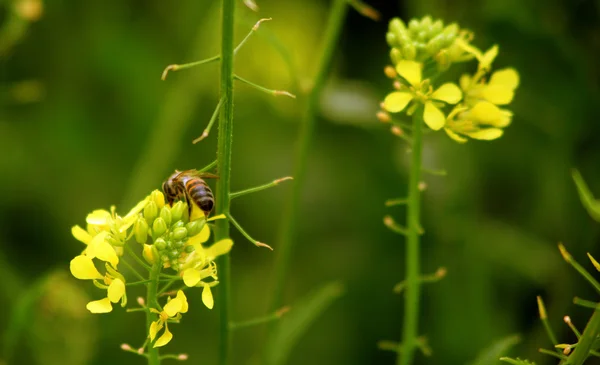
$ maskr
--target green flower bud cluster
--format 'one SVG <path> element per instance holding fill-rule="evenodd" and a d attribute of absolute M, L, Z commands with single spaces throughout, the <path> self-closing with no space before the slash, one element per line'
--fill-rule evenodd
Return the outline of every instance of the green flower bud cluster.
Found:
<path fill-rule="evenodd" d="M 154 257 L 159 258 L 164 265 L 172 267 L 175 271 L 179 271 L 181 264 L 187 254 L 193 252 L 194 247 L 188 244 L 188 239 L 200 233 L 206 223 L 204 218 L 199 219 L 189 222 L 188 206 L 185 202 L 181 201 L 176 202 L 172 207 L 167 204 L 163 204 L 161 208 L 155 201 L 151 200 L 145 207 L 143 212 L 134 224 L 134 235 L 137 242 L 141 244 L 147 244 L 150 238 L 153 249 Z"/>
<path fill-rule="evenodd" d="M 429 58 L 437 58 L 439 53 L 452 47 L 456 39 L 465 35 L 465 32 L 460 30 L 459 26 L 455 23 L 445 26 L 440 19 L 433 21 L 430 16 L 425 16 L 421 20 L 413 19 L 408 23 L 408 27 L 400 18 L 393 18 L 389 24 L 389 29 L 386 38 L 388 44 L 391 48 L 390 55 L 392 61 L 395 65 L 401 60 L 413 60 L 421 62 Z"/>

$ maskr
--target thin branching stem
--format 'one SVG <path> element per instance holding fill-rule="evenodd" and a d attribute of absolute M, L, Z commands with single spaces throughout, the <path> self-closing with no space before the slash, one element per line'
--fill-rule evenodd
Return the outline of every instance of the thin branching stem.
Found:
<path fill-rule="evenodd" d="M 592 316 L 588 322 L 575 349 L 565 362 L 565 365 L 582 365 L 589 355 L 594 342 L 600 333 L 600 309 L 596 308 Z"/>
<path fill-rule="evenodd" d="M 403 327 L 402 334 L 402 353 L 397 355 L 397 365 L 408 365 L 413 363 L 414 352 L 418 345 L 418 322 L 421 285 L 420 276 L 420 256 L 419 233 L 416 228 L 420 226 L 420 196 L 421 192 L 419 188 L 420 176 L 422 168 L 422 108 L 418 108 L 413 116 L 413 131 L 412 158 L 409 178 L 406 226 L 408 230 L 406 245 L 405 265 L 406 269 L 405 279 L 406 283 Z"/>
<path fill-rule="evenodd" d="M 231 193 L 230 195 L 230 199 L 232 199 L 245 195 L 261 191 L 279 185 L 279 182 L 280 183 L 284 181 L 291 180 L 294 178 L 288 176 L 283 178 L 277 179 L 269 183 L 251 188 L 236 192 Z"/>
<path fill-rule="evenodd" d="M 235 330 L 245 328 L 262 324 L 277 320 L 281 318 L 289 309 L 289 307 L 285 307 L 273 313 L 266 316 L 256 318 L 244 321 L 230 323 L 231 330 Z"/>
<path fill-rule="evenodd" d="M 230 204 L 230 189 L 231 167 L 233 124 L 234 38 L 234 24 L 236 0 L 222 0 L 222 29 L 220 91 L 220 97 L 223 101 L 220 111 L 217 150 L 217 170 L 220 175 L 217 185 L 215 200 L 216 204 L 215 215 L 224 214 L 229 216 Z M 230 360 L 231 332 L 229 327 L 231 306 L 231 282 L 230 257 L 227 253 L 218 259 L 219 274 L 218 299 L 220 329 L 219 348 L 219 365 L 227 365 Z M 215 237 L 216 241 L 229 238 L 229 219 L 218 219 L 215 224 Z"/>
<path fill-rule="evenodd" d="M 215 109 L 207 126 L 202 133 L 201 136 L 193 140 L 192 143 L 195 144 L 199 142 L 208 136 L 213 125 L 217 118 L 219 114 L 219 112 L 223 102 L 223 98 L 221 98 Z"/>
<path fill-rule="evenodd" d="M 281 90 L 268 89 L 268 88 L 261 86 L 255 83 L 241 77 L 237 75 L 233 75 L 235 79 L 255 88 L 256 89 L 270 95 L 277 96 L 281 95 L 290 97 L 295 99 L 297 97 L 289 92 Z"/>
<path fill-rule="evenodd" d="M 274 284 L 273 295 L 270 308 L 272 312 L 283 306 L 284 289 L 287 278 L 290 260 L 299 217 L 299 208 L 306 178 L 309 153 L 312 147 L 320 97 L 327 78 L 328 73 L 332 63 L 333 57 L 342 29 L 348 8 L 347 0 L 335 0 L 331 9 L 325 33 L 323 47 L 318 54 L 318 62 L 317 71 L 313 80 L 312 88 L 306 98 L 305 105 L 294 165 L 294 182 L 290 198 L 282 220 L 279 245 L 277 247 L 277 256 L 274 271 Z M 269 343 L 273 342 L 276 328 L 274 322 L 269 327 Z"/>

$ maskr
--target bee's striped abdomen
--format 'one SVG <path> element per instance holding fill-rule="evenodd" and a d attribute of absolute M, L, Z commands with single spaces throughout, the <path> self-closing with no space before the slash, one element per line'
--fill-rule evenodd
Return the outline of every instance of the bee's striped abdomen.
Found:
<path fill-rule="evenodd" d="M 214 206 L 214 197 L 210 188 L 205 181 L 199 178 L 193 178 L 185 181 L 185 187 L 190 197 L 197 206 L 207 215 L 211 212 Z"/>

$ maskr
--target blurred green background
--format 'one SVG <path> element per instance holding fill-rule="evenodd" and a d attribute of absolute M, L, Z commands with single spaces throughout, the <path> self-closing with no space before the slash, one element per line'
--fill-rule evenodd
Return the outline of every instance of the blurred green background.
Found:
<path fill-rule="evenodd" d="M 555 245 L 560 241 L 583 263 L 586 250 L 599 255 L 600 226 L 581 207 L 569 170 L 577 166 L 594 192 L 600 197 L 600 62 L 600 1 L 437 0 L 373 1 L 368 2 L 383 14 L 378 24 L 350 10 L 322 102 L 315 143 L 312 149 L 297 240 L 286 297 L 290 303 L 330 281 L 342 281 L 346 293 L 321 316 L 292 352 L 289 364 L 393 364 L 394 354 L 376 349 L 378 339 L 399 340 L 403 298 L 392 293 L 392 286 L 403 278 L 403 239 L 384 228 L 381 217 L 389 213 L 403 221 L 403 208 L 384 208 L 384 200 L 405 195 L 407 176 L 406 145 L 375 119 L 378 103 L 392 87 L 381 71 L 389 61 L 385 35 L 389 18 L 431 15 L 475 31 L 477 47 L 501 46 L 495 67 L 515 66 L 521 74 L 521 84 L 511 108 L 516 116 L 500 141 L 456 144 L 443 133 L 427 134 L 424 156 L 427 167 L 447 169 L 447 177 L 428 176 L 423 210 L 423 269 L 429 273 L 444 265 L 449 273 L 443 281 L 425 287 L 420 328 L 435 352 L 430 360 L 419 356 L 418 364 L 466 364 L 484 347 L 505 336 L 519 332 L 524 340 L 509 353 L 547 364 L 556 362 L 537 353 L 539 347 L 550 347 L 537 316 L 536 294 L 545 297 L 551 321 L 563 342 L 576 342 L 561 318 L 568 313 L 582 330 L 590 311 L 571 305 L 573 295 L 598 300 L 588 285 L 562 261 Z M 219 51 L 219 1 L 46 1 L 40 19 L 29 25 L 17 21 L 9 10 L 15 1 L 3 0 L 0 12 L 0 194 L 0 343 L 4 348 L 16 346 L 12 364 L 143 364 L 144 360 L 119 350 L 121 342 L 140 346 L 145 333 L 142 315 L 118 309 L 109 315 L 94 316 L 86 312 L 84 303 L 100 294 L 90 283 L 76 280 L 68 274 L 68 263 L 83 247 L 70 234 L 71 226 L 84 223 L 86 213 L 115 204 L 122 213 L 160 184 L 175 169 L 200 168 L 215 159 L 216 134 L 194 146 L 190 142 L 202 133 L 218 100 L 218 64 L 172 73 L 166 81 L 159 80 L 164 66 L 216 55 Z M 259 0 L 260 11 L 257 15 L 238 2 L 238 41 L 259 17 L 272 17 L 239 53 L 236 62 L 237 74 L 271 88 L 300 93 L 313 73 L 330 2 L 317 0 Z M 274 98 L 239 83 L 236 90 L 232 189 L 237 190 L 291 174 L 303 99 Z M 291 186 L 283 184 L 277 188 L 233 201 L 233 213 L 254 237 L 274 246 L 275 252 L 255 248 L 235 232 L 232 256 L 234 319 L 247 319 L 267 312 L 280 216 Z M 170 352 L 188 352 L 192 363 L 216 364 L 217 314 L 202 307 L 199 292 L 189 297 L 192 310 L 172 330 L 176 339 L 167 347 Z M 233 364 L 256 364 L 266 330 L 259 326 L 235 332 Z M 129 293 L 131 303 L 140 294 Z"/>

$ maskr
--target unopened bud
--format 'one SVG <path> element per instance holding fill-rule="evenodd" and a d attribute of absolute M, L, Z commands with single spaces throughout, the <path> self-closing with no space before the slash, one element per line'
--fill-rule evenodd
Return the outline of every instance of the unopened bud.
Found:
<path fill-rule="evenodd" d="M 394 64 L 396 64 L 400 61 L 401 61 L 403 57 L 402 53 L 399 48 L 395 48 L 395 47 L 390 50 L 390 58 Z"/>
<path fill-rule="evenodd" d="M 108 234 L 105 239 L 110 245 L 119 247 L 124 245 L 124 242 L 119 240 L 112 235 L 113 234 Z"/>
<path fill-rule="evenodd" d="M 406 27 L 404 23 L 401 19 L 396 17 L 391 20 L 389 24 L 389 31 L 397 35 L 404 33 L 407 31 Z"/>
<path fill-rule="evenodd" d="M 397 81 L 394 81 L 393 85 L 394 89 L 399 90 L 402 88 L 402 85 L 400 81 L 396 80 Z"/>
<path fill-rule="evenodd" d="M 144 217 L 149 225 L 151 225 L 154 221 L 158 215 L 158 208 L 156 202 L 152 200 L 144 207 L 144 211 L 143 213 Z"/>
<path fill-rule="evenodd" d="M 384 73 L 387 77 L 391 79 L 395 79 L 397 77 L 397 73 L 394 67 L 389 65 L 384 68 Z"/>
<path fill-rule="evenodd" d="M 402 129 L 400 127 L 396 126 L 392 126 L 390 129 L 391 133 L 397 136 L 402 136 L 404 133 Z"/>
<path fill-rule="evenodd" d="M 459 26 L 455 23 L 453 23 L 449 25 L 443 30 L 443 34 L 449 38 L 455 38 L 458 33 L 459 29 Z"/>
<path fill-rule="evenodd" d="M 386 33 L 386 40 L 389 46 L 392 47 L 396 46 L 398 45 L 397 38 L 395 34 L 391 32 L 387 32 L 389 33 Z"/>
<path fill-rule="evenodd" d="M 412 44 L 408 43 L 408 44 L 403 45 L 402 50 L 402 54 L 406 60 L 414 60 L 416 56 L 417 52 L 416 47 Z"/>
<path fill-rule="evenodd" d="M 186 354 L 180 354 L 177 356 L 177 360 L 182 361 L 184 361 L 188 359 L 188 355 Z"/>
<path fill-rule="evenodd" d="M 184 210 L 188 209 L 187 208 L 186 204 L 181 201 L 176 202 L 171 209 L 171 213 L 172 219 L 173 222 L 177 222 L 180 221 L 183 216 Z"/>
<path fill-rule="evenodd" d="M 205 219 L 200 219 L 187 223 L 186 227 L 188 234 L 189 237 L 192 237 L 200 233 L 206 223 Z"/>
<path fill-rule="evenodd" d="M 134 228 L 135 238 L 138 243 L 142 244 L 146 243 L 148 236 L 148 228 L 149 228 L 147 223 L 146 220 L 140 217 L 136 222 L 135 221 Z"/>
<path fill-rule="evenodd" d="M 419 192 L 420 190 L 421 192 L 426 190 L 427 188 L 427 183 L 423 181 L 420 181 L 418 185 Z"/>
<path fill-rule="evenodd" d="M 155 239 L 163 235 L 167 230 L 167 225 L 162 217 L 159 217 L 154 220 L 152 227 L 152 232 L 154 240 Z"/>
<path fill-rule="evenodd" d="M 163 206 L 160 212 L 160 216 L 165 222 L 167 226 L 170 226 L 172 219 L 172 215 L 170 207 L 165 205 L 166 206 Z"/>
<path fill-rule="evenodd" d="M 137 300 L 138 305 L 143 306 L 145 306 L 145 299 L 142 297 L 137 297 L 136 302 Z"/>
<path fill-rule="evenodd" d="M 188 234 L 188 233 L 187 229 L 183 227 L 180 227 L 173 230 L 173 238 L 176 240 L 182 240 L 186 238 Z"/>
<path fill-rule="evenodd" d="M 125 343 L 122 343 L 124 344 L 120 344 L 122 345 L 120 346 L 122 350 L 127 351 L 132 351 L 132 349 L 130 345 Z"/>
<path fill-rule="evenodd" d="M 154 244 L 156 248 L 158 251 L 162 251 L 166 249 L 167 248 L 167 244 L 165 240 L 161 238 L 159 238 L 155 240 Z"/>
<path fill-rule="evenodd" d="M 151 197 L 157 206 L 158 209 L 161 209 L 164 205 L 165 207 L 165 200 L 164 195 L 161 191 L 157 190 L 155 190 L 151 193 Z"/>
<path fill-rule="evenodd" d="M 142 254 L 145 260 L 151 265 L 155 263 L 155 258 L 153 247 L 152 245 L 144 244 L 144 248 L 143 249 Z"/>
<path fill-rule="evenodd" d="M 191 253 L 195 251 L 195 247 L 193 245 L 189 245 L 185 247 L 184 251 L 187 253 Z"/>
<path fill-rule="evenodd" d="M 420 24 L 418 20 L 416 19 L 412 19 L 409 21 L 408 28 L 408 29 L 411 34 L 412 35 L 416 35 L 420 30 Z"/>
<path fill-rule="evenodd" d="M 391 120 L 390 114 L 384 111 L 380 111 L 376 114 L 378 119 L 378 120 L 383 123 L 389 123 Z"/>

